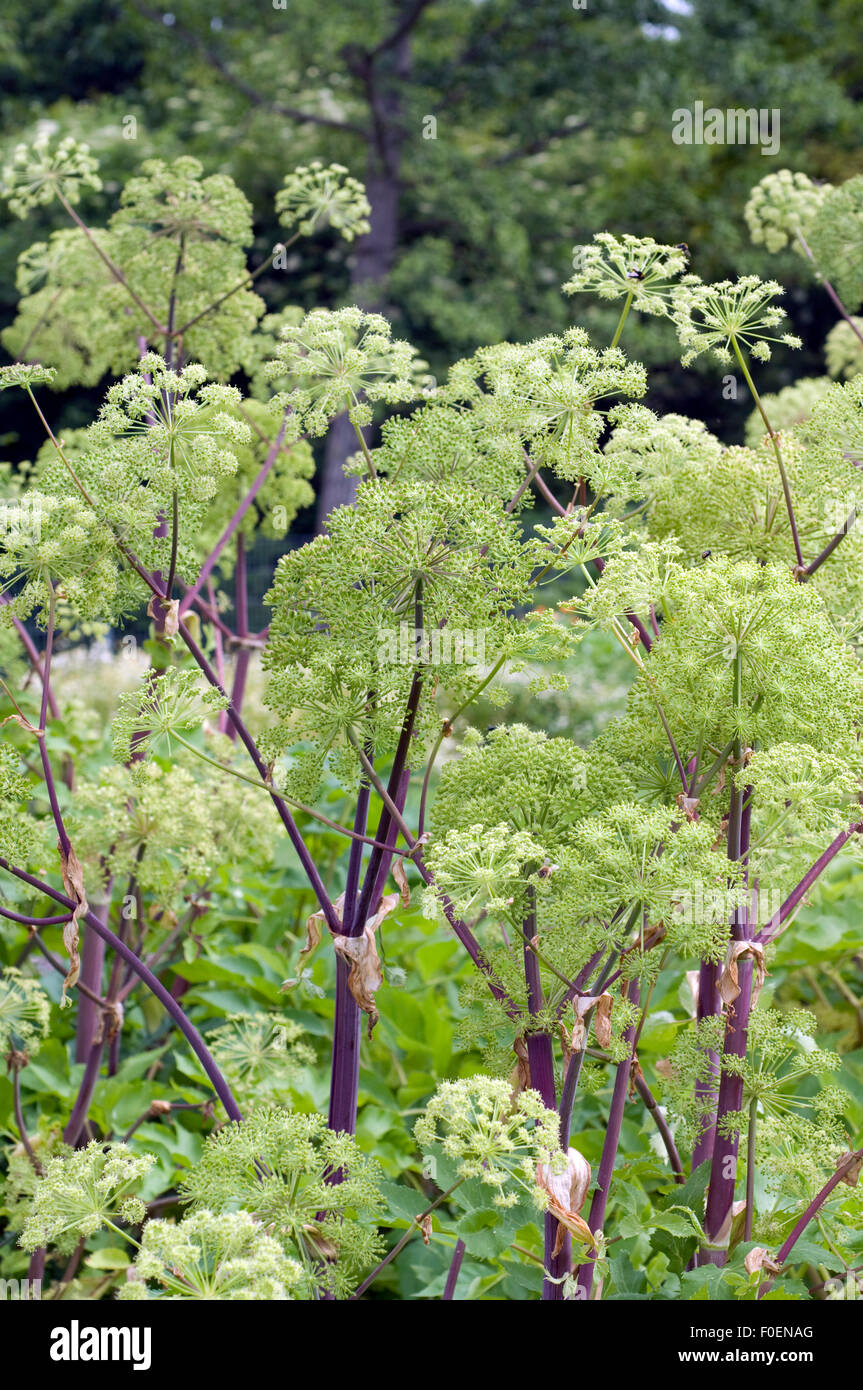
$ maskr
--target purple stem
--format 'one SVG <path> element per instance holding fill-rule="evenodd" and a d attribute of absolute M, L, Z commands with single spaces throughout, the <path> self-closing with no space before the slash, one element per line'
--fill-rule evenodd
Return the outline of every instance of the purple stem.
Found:
<path fill-rule="evenodd" d="M 705 1216 L 705 1231 L 711 1243 L 718 1241 L 730 1226 L 736 1179 L 737 1161 L 740 1135 L 737 1130 L 722 1134 L 722 1117 L 742 1110 L 744 1078 L 722 1067 L 717 1104 L 717 1122 Z M 753 959 L 751 955 L 742 955 L 737 960 L 739 995 L 727 1008 L 723 1055 L 738 1059 L 746 1056 L 749 1019 L 753 998 Z M 728 857 L 747 863 L 749 851 L 752 793 L 749 787 L 741 793 L 736 787 L 732 790 L 728 829 Z M 753 933 L 748 898 L 744 906 L 735 910 L 731 925 L 731 941 L 752 941 Z M 726 1253 L 722 1248 L 703 1251 L 698 1262 L 719 1265 L 725 1264 Z"/>
<path fill-rule="evenodd" d="M 242 1116 L 229 1087 L 210 1052 L 197 1030 L 174 999 L 143 961 L 89 909 L 82 920 L 118 952 L 161 1003 L 179 1028 L 202 1065 L 230 1119 L 240 1121 Z M 46 883 L 0 858 L 0 866 L 21 880 L 72 911 L 76 904 Z"/>
<path fill-rule="evenodd" d="M 237 635 L 241 642 L 236 659 L 231 696 L 231 704 L 238 713 L 242 710 L 251 656 L 251 649 L 245 640 L 249 637 L 248 622 L 248 593 L 245 539 L 240 533 L 237 537 L 237 560 L 235 574 L 236 620 Z M 232 725 L 227 732 L 232 740 L 236 740 L 236 728 Z"/>
<path fill-rule="evenodd" d="M 443 1300 L 449 1301 L 454 1299 L 455 1290 L 462 1264 L 465 1251 L 465 1246 L 462 1240 L 458 1239 L 455 1246 L 449 1270 L 443 1295 Z"/>
<path fill-rule="evenodd" d="M 355 1134 L 358 1096 L 361 1031 L 361 1011 L 348 986 L 349 966 L 342 956 L 338 954 L 336 963 L 337 973 L 328 1125 L 332 1130 Z M 345 935 L 352 935 L 357 916 L 357 897 L 364 842 L 356 839 L 351 842 L 343 912 L 343 930 Z M 364 780 L 360 786 L 354 818 L 354 830 L 359 834 L 366 834 L 370 796 L 370 785 Z"/>
<path fill-rule="evenodd" d="M 712 1077 L 697 1081 L 695 1087 L 696 1101 L 705 1105 L 699 1136 L 693 1150 L 692 1161 L 693 1171 L 712 1156 L 716 1133 L 717 1081 L 719 1073 L 719 1059 L 716 1051 L 710 1050 L 708 1056 Z M 696 1015 L 698 1022 L 720 1014 L 722 1005 L 718 989 L 720 967 L 716 962 L 704 960 L 701 964 L 699 972 L 699 991 Z"/>
<path fill-rule="evenodd" d="M 538 1092 L 545 1106 L 552 1111 L 556 1109 L 556 1090 L 553 1046 L 550 1034 L 528 1031 L 526 1041 L 531 1087 Z M 543 1280 L 542 1301 L 563 1301 L 563 1284 L 554 1280 L 560 1280 L 571 1271 L 571 1236 L 565 1231 L 561 1248 L 557 1255 L 551 1255 L 558 1235 L 558 1220 L 547 1211 L 544 1223 L 544 1266 L 547 1275 Z M 523 956 L 529 1015 L 533 1018 L 542 1011 L 544 1001 L 538 957 L 528 944 L 536 934 L 537 928 L 535 906 L 531 890 L 531 911 L 524 920 L 523 931 L 527 939 L 523 948 Z"/>
<path fill-rule="evenodd" d="M 342 928 L 335 910 L 305 843 L 293 817 L 285 804 L 278 796 L 273 795 L 272 800 L 292 843 L 330 929 L 335 934 L 339 934 Z M 210 684 L 228 700 L 227 713 L 262 780 L 266 782 L 268 778 L 267 768 L 250 733 L 238 712 L 234 708 L 211 665 L 184 623 L 180 622 L 179 631 L 189 651 Z"/>
<path fill-rule="evenodd" d="M 623 1034 L 629 1050 L 626 1059 L 617 1065 L 617 1069 L 598 1174 L 596 1189 L 592 1200 L 588 1224 L 592 1232 L 599 1232 L 603 1226 L 617 1153 L 628 1091 L 633 1058 L 632 1049 L 635 1037 L 636 1021 Z M 580 1267 L 577 1278 L 578 1298 L 586 1301 L 590 1298 L 593 1281 L 594 1263 L 590 1261 Z M 637 1006 L 640 1001 L 640 991 L 637 981 L 633 980 L 630 984 L 628 993 L 629 1001 Z"/>
<path fill-rule="evenodd" d="M 783 924 L 797 907 L 823 871 L 853 835 L 863 833 L 863 822 L 856 822 L 838 835 L 813 864 L 781 906 L 778 915 L 773 917 L 757 935 L 754 939 L 763 944 L 770 942 L 778 935 Z"/>
<path fill-rule="evenodd" d="M 39 677 L 44 689 L 46 685 L 46 677 L 43 665 L 37 649 L 24 624 L 17 617 L 13 617 L 12 622 L 26 652 L 31 665 Z M 48 695 L 48 708 L 52 718 L 58 718 L 58 709 L 48 679 L 47 683 Z M 0 594 L 0 604 L 9 604 L 10 600 L 6 594 Z"/>
<path fill-rule="evenodd" d="M 98 1080 L 104 1048 L 104 1038 L 100 1037 L 97 1041 L 93 1041 L 88 1052 L 85 1070 L 71 1115 L 63 1132 L 63 1141 L 73 1147 L 77 1147 L 88 1113 L 93 1094 Z"/>
<path fill-rule="evenodd" d="M 210 554 L 204 562 L 197 580 L 187 591 L 180 603 L 179 610 L 181 617 L 190 608 L 212 572 L 220 557 L 270 473 L 283 443 L 289 412 L 286 413 L 279 431 L 262 466 L 248 492 L 233 516 Z M 238 545 L 242 538 L 238 536 Z"/>
<path fill-rule="evenodd" d="M 778 1252 L 775 1261 L 780 1267 L 786 1263 L 795 1245 L 830 1194 L 852 1169 L 863 1160 L 863 1148 L 849 1154 L 840 1162 L 835 1173 L 813 1199 Z M 761 1299 L 768 1291 L 773 1281 L 771 1280 L 759 1288 L 757 1298 Z"/>

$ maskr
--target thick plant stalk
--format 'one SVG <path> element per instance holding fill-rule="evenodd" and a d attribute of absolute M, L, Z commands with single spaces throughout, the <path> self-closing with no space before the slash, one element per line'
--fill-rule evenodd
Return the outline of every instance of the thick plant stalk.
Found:
<path fill-rule="evenodd" d="M 743 1103 L 743 1078 L 723 1066 L 720 1078 L 717 1108 L 717 1129 L 713 1151 L 705 1217 L 705 1228 L 709 1242 L 718 1246 L 701 1253 L 703 1262 L 723 1265 L 727 1254 L 721 1245 L 729 1233 L 736 1179 L 740 1132 L 722 1133 L 723 1117 L 741 1111 Z M 752 953 L 743 953 L 736 959 L 739 993 L 727 1009 L 723 1056 L 741 1058 L 746 1056 L 750 1013 L 753 1001 L 754 959 Z M 744 862 L 748 859 L 752 795 L 750 787 L 741 792 L 736 787 L 732 792 L 729 816 L 729 856 Z M 754 938 L 748 897 L 744 906 L 735 910 L 731 927 L 731 942 L 749 942 Z"/>
<path fill-rule="evenodd" d="M 337 955 L 336 994 L 328 1124 L 331 1129 L 354 1134 L 356 1126 L 361 1030 L 361 1011 L 348 986 L 349 965 L 341 955 Z M 362 841 L 354 839 L 351 843 L 344 901 L 343 927 L 344 933 L 351 936 L 357 912 L 357 897 L 362 856 Z M 370 793 L 369 783 L 364 781 L 360 787 L 354 820 L 354 830 L 359 834 L 366 834 Z"/>
<path fill-rule="evenodd" d="M 72 1112 L 63 1132 L 63 1142 L 73 1147 L 78 1146 L 98 1079 L 104 1048 L 104 1037 L 100 1036 L 91 1044 L 86 1063 L 85 1070 Z"/>
<path fill-rule="evenodd" d="M 619 1142 L 633 1062 L 632 1049 L 637 1025 L 635 1021 L 623 1035 L 628 1049 L 627 1057 L 617 1067 L 602 1153 L 597 1178 L 597 1186 L 592 1200 L 588 1224 L 594 1234 L 602 1230 L 604 1222 Z M 577 1299 L 589 1300 L 593 1283 L 594 1265 L 592 1261 L 580 1266 L 577 1277 Z M 629 985 L 628 998 L 636 1007 L 640 1000 L 640 991 L 636 980 Z"/>
<path fill-rule="evenodd" d="M 86 1063 L 91 1048 L 101 1024 L 102 1016 L 93 996 L 99 998 L 102 994 L 102 980 L 105 956 L 105 940 L 88 928 L 84 934 L 81 956 L 82 963 L 79 984 L 83 984 L 88 992 L 79 995 L 76 1029 L 75 1062 Z M 110 904 L 110 888 L 107 900 L 101 903 L 92 902 L 91 907 L 103 920 L 107 921 Z"/>
<path fill-rule="evenodd" d="M 465 1252 L 465 1243 L 459 1238 L 455 1246 L 449 1270 L 443 1295 L 443 1301 L 449 1301 L 454 1299 L 455 1291 Z"/>
<path fill-rule="evenodd" d="M 704 1104 L 706 1108 L 702 1119 L 700 1133 L 693 1150 L 692 1167 L 694 1171 L 704 1162 L 712 1157 L 716 1132 L 716 1113 L 718 1097 L 717 1084 L 719 1072 L 719 1056 L 712 1050 L 707 1054 L 712 1074 L 712 1079 L 697 1080 L 695 1088 L 696 1100 Z M 696 1016 L 698 1022 L 720 1015 L 722 1006 L 718 988 L 720 968 L 717 963 L 712 961 L 702 961 L 699 973 L 699 989 Z"/>
<path fill-rule="evenodd" d="M 563 1232 L 563 1240 L 557 1256 L 552 1254 L 558 1235 L 558 1220 L 547 1211 L 544 1222 L 544 1266 L 546 1273 L 543 1283 L 542 1301 L 563 1301 L 563 1285 L 560 1281 L 571 1271 L 571 1238 L 568 1232 Z M 531 1087 L 538 1092 L 546 1107 L 553 1110 L 557 1109 L 553 1045 L 550 1034 L 529 1031 L 526 1040 Z M 533 890 L 530 889 L 531 909 L 524 922 L 523 931 L 526 939 L 523 952 L 528 1008 L 531 1019 L 541 1012 L 544 1002 L 538 958 L 528 943 L 535 937 L 537 927 Z"/>

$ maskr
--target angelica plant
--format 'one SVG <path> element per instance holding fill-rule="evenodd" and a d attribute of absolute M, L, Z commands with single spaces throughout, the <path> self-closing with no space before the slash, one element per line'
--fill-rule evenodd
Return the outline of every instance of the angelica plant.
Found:
<path fill-rule="evenodd" d="M 554 1302 L 620 1291 L 618 1237 L 660 1298 L 755 1289 L 736 1244 L 757 1234 L 785 1257 L 830 1196 L 827 1164 L 852 1137 L 854 1113 L 834 1083 L 835 1057 L 812 1036 L 784 958 L 809 895 L 836 859 L 860 856 L 861 542 L 856 522 L 863 402 L 846 343 L 833 385 L 809 380 L 774 398 L 759 392 L 759 364 L 795 345 L 774 283 L 751 275 L 707 285 L 690 273 L 686 246 L 601 233 L 563 289 L 620 303 L 613 343 L 592 342 L 583 328 L 479 347 L 434 384 L 414 348 L 382 315 L 352 306 L 270 314 L 253 287 L 282 251 L 326 225 L 349 242 L 368 229 L 365 193 L 342 166 L 310 163 L 287 175 L 276 203 L 286 240 L 250 269 L 251 209 L 235 183 L 189 159 L 146 164 L 101 228 L 83 222 L 75 199 L 98 178 L 90 153 L 63 144 L 18 154 L 6 180 L 14 211 L 55 207 L 73 220 L 22 257 L 20 316 L 3 340 L 17 360 L 0 377 L 47 433 L 35 459 L 10 484 L 0 543 L 0 612 L 4 745 L 0 758 L 0 916 L 15 948 L 0 999 L 12 1064 L 16 1151 L 6 1203 L 26 1250 L 52 1267 L 108 1230 L 138 1251 L 121 1298 L 316 1300 L 385 1296 L 402 1273 L 408 1243 L 445 1300 L 453 1297 L 466 1258 Z M 687 364 L 704 352 L 741 370 L 758 416 L 744 446 L 728 446 L 700 421 L 652 409 L 647 371 L 625 348 L 629 311 L 666 320 Z M 856 186 L 835 193 L 782 175 L 753 196 L 748 221 L 770 249 L 809 239 L 853 289 Z M 355 430 L 356 501 L 329 516 L 326 532 L 277 556 L 261 632 L 250 623 L 249 568 L 258 531 L 282 540 L 311 494 L 312 448 L 345 412 Z M 33 959 L 78 1003 L 74 1041 L 61 1033 L 78 1065 L 60 1147 L 35 1120 L 26 1057 L 48 1033 L 49 1007 Z M 568 696 L 600 642 L 619 654 L 619 710 L 586 746 L 572 735 Z M 76 690 L 58 648 L 95 630 L 131 639 L 121 679 Z M 55 433 L 47 392 L 112 376 L 91 422 Z M 632 1183 L 617 1176 L 632 1109 L 656 1132 Z M 852 996 L 850 941 L 812 989 Z M 819 1218 L 849 1264 L 859 1231 L 830 1204 Z M 146 1218 L 141 1196 L 176 1193 L 190 1209 L 181 1219 Z M 696 1174 L 676 1210 L 660 1185 Z M 541 725 L 547 691 L 563 714 L 553 736 Z M 137 1116 L 118 1106 L 118 1092 L 141 1100 Z M 435 1019 L 423 1035 L 419 991 Z"/>

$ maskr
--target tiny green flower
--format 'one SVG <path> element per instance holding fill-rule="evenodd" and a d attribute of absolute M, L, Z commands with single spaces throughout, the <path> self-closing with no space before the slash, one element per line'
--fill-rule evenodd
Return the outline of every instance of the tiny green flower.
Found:
<path fill-rule="evenodd" d="M 515 1205 L 526 1191 L 542 1209 L 546 1199 L 537 1188 L 536 1176 L 538 1164 L 564 1168 L 566 1161 L 559 1144 L 559 1116 L 544 1105 L 537 1091 L 525 1090 L 514 1096 L 509 1081 L 479 1074 L 440 1085 L 415 1126 L 414 1134 L 424 1153 L 439 1146 L 445 1156 L 457 1161 L 459 1175 L 464 1179 L 475 1178 L 495 1189 L 494 1204 L 503 1207 Z"/>
<path fill-rule="evenodd" d="M 145 1225 L 139 1253 L 117 1295 L 121 1300 L 182 1299 L 233 1301 L 285 1301 L 294 1298 L 304 1275 L 301 1263 L 288 1257 L 280 1245 L 248 1212 L 238 1211 L 215 1214 L 203 1208 L 176 1223 L 165 1220 L 151 1220 Z"/>
<path fill-rule="evenodd" d="M 32 1055 L 37 1051 L 49 1032 L 51 1000 L 36 980 L 26 977 L 16 968 L 9 966 L 4 969 L 0 981 L 0 1053 L 6 1053 L 12 1050 L 23 1050 Z"/>
<path fill-rule="evenodd" d="M 565 293 L 589 292 L 598 294 L 601 299 L 610 300 L 630 296 L 634 308 L 649 315 L 668 316 L 669 302 L 675 283 L 686 269 L 689 254 L 683 245 L 671 246 L 661 244 L 648 237 L 640 238 L 627 233 L 618 238 L 606 232 L 595 234 L 592 245 L 575 248 L 573 255 L 575 274 L 563 286 Z"/>
<path fill-rule="evenodd" d="M 362 184 L 350 176 L 345 166 L 335 163 L 325 167 L 320 161 L 312 161 L 309 165 L 297 167 L 285 177 L 282 189 L 277 193 L 275 207 L 287 227 L 297 226 L 301 235 L 310 236 L 320 227 L 330 225 L 348 241 L 369 231 L 371 207 Z"/>
<path fill-rule="evenodd" d="M 90 153 L 89 146 L 66 136 L 52 148 L 50 135 L 40 133 L 29 147 L 25 142 L 17 146 L 8 165 L 3 169 L 0 190 L 14 213 L 22 218 L 35 207 L 51 203 L 56 194 L 70 203 L 78 202 L 81 189 L 87 187 L 98 191 L 103 186 L 97 174 L 98 162 Z"/>
<path fill-rule="evenodd" d="M 143 1219 L 146 1209 L 135 1192 L 155 1161 L 154 1154 L 137 1155 L 124 1145 L 93 1141 L 84 1148 L 69 1154 L 49 1158 L 34 1193 L 31 1209 L 19 1241 L 24 1249 L 32 1252 L 42 1246 L 56 1246 L 61 1253 L 72 1251 L 79 1238 L 93 1235 L 106 1225 L 113 1227 L 116 1220 L 138 1225 Z"/>
<path fill-rule="evenodd" d="M 778 336 L 770 332 L 786 315 L 773 301 L 784 292 L 776 281 L 764 281 L 751 274 L 734 282 L 727 280 L 710 285 L 698 284 L 679 289 L 674 296 L 673 314 L 681 343 L 685 350 L 682 361 L 686 367 L 702 352 L 710 350 L 721 363 L 732 362 L 732 347 L 746 348 L 761 361 L 769 360 L 771 354 L 770 343 L 781 343 L 794 348 L 802 347 L 801 339 L 787 333 Z"/>

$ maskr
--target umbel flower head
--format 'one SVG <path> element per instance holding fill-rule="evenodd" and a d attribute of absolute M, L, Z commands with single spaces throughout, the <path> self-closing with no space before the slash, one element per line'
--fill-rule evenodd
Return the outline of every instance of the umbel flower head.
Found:
<path fill-rule="evenodd" d="M 167 667 L 155 684 L 148 676 L 137 689 L 121 694 L 112 728 L 114 757 L 119 762 L 128 762 L 132 752 L 152 754 L 161 750 L 171 753 L 173 735 L 199 729 L 205 720 L 226 706 L 227 699 L 212 687 L 204 685 L 196 672 Z"/>
<path fill-rule="evenodd" d="M 101 189 L 102 184 L 97 172 L 99 163 L 90 153 L 89 146 L 66 136 L 53 146 L 49 134 L 39 134 L 30 146 L 23 142 L 15 148 L 10 163 L 3 168 L 0 191 L 7 199 L 11 210 L 22 219 L 35 207 L 51 203 L 58 194 L 70 203 L 78 202 L 82 188 Z"/>
<path fill-rule="evenodd" d="M 772 343 L 781 343 L 794 348 L 803 346 L 799 338 L 787 333 L 776 336 L 772 331 L 785 317 L 784 311 L 773 302 L 784 291 L 776 281 L 762 281 L 758 276 L 748 275 L 734 282 L 727 280 L 708 285 L 700 284 L 681 287 L 674 296 L 673 313 L 680 341 L 685 350 L 681 360 L 685 367 L 704 351 L 710 351 L 722 363 L 731 362 L 733 345 L 747 349 L 761 361 L 770 360 Z"/>
<path fill-rule="evenodd" d="M 669 314 L 668 302 L 675 283 L 687 268 L 688 254 L 685 246 L 669 246 L 658 243 L 649 237 L 641 238 L 628 234 L 617 237 L 605 232 L 595 234 L 592 245 L 575 248 L 573 255 L 575 274 L 563 286 L 565 293 L 592 292 L 606 301 L 631 296 L 632 307 L 646 314 L 664 316 Z"/>
<path fill-rule="evenodd" d="M 237 1014 L 229 1017 L 225 1025 L 208 1033 L 212 1054 L 240 1099 L 286 1090 L 295 1079 L 300 1068 L 315 1061 L 315 1051 L 302 1040 L 304 1031 L 301 1026 L 284 1016 L 276 1014 Z"/>
<path fill-rule="evenodd" d="M 533 458 L 553 467 L 562 478 L 575 479 L 588 472 L 598 453 L 598 441 L 605 428 L 606 413 L 612 418 L 625 407 L 618 404 L 608 411 L 600 404 L 621 396 L 640 397 L 646 390 L 646 371 L 640 363 L 629 362 L 619 348 L 593 349 L 583 328 L 570 328 L 561 336 L 549 335 L 525 344 L 505 344 L 481 350 L 475 357 L 454 365 L 446 391 L 453 400 L 470 402 L 485 433 L 498 441 L 498 448 L 505 453 L 507 446 L 520 457 L 525 446 Z"/>
<path fill-rule="evenodd" d="M 798 234 L 808 239 L 811 224 L 831 188 L 831 184 L 816 184 L 805 174 L 783 169 L 767 175 L 753 188 L 745 208 L 744 216 L 754 244 L 764 244 L 769 252 L 777 253 L 790 243 L 801 256 L 805 254 L 798 238 Z"/>
<path fill-rule="evenodd" d="M 53 381 L 56 375 L 55 369 L 38 364 L 14 363 L 0 368 L 0 391 L 17 387 L 29 391 L 33 386 L 50 385 Z"/>
<path fill-rule="evenodd" d="M 351 176 L 345 166 L 336 163 L 326 166 L 316 160 L 305 166 L 299 166 L 285 177 L 282 188 L 276 195 L 275 206 L 285 227 L 297 226 L 300 234 L 308 237 L 321 227 L 330 225 L 348 241 L 369 231 L 371 207 L 362 184 Z"/>
<path fill-rule="evenodd" d="M 208 1139 L 199 1161 L 187 1174 L 182 1187 L 195 1209 L 222 1212 L 244 1210 L 263 1223 L 303 1267 L 301 1297 L 310 1298 L 325 1290 L 339 1297 L 348 1296 L 382 1249 L 374 1221 L 383 1205 L 378 1166 L 364 1155 L 349 1134 L 332 1132 L 321 1115 L 296 1114 L 280 1108 L 263 1108 L 241 1123 L 228 1124 Z M 331 1181 L 338 1172 L 341 1181 Z"/>
<path fill-rule="evenodd" d="M 310 312 L 298 327 L 286 326 L 276 359 L 266 367 L 272 378 L 287 375 L 295 385 L 273 399 L 279 410 L 290 408 L 301 416 L 304 430 L 313 435 L 323 435 L 334 417 L 347 410 L 351 420 L 358 428 L 369 423 L 372 417 L 371 402 L 382 401 L 394 404 L 415 399 L 421 394 L 416 350 L 406 341 L 392 339 L 390 325 L 383 316 L 348 307 L 337 310 L 317 309 Z"/>
<path fill-rule="evenodd" d="M 24 1050 L 31 1055 L 36 1052 L 49 1031 L 50 1009 L 50 999 L 42 987 L 36 980 L 25 977 L 18 969 L 10 966 L 5 968 L 0 979 L 0 1053 L 5 1054 L 12 1050 Z"/>
<path fill-rule="evenodd" d="M 77 493 L 62 495 L 33 488 L 0 507 L 0 591 L 9 594 L 9 614 L 24 621 L 36 610 L 44 618 L 53 586 L 57 600 L 68 605 L 81 621 L 98 620 L 123 610 L 129 590 L 120 573 L 117 549 L 111 533 L 93 509 Z"/>
<path fill-rule="evenodd" d="M 144 1228 L 139 1253 L 127 1276 L 127 1283 L 117 1292 L 120 1300 L 185 1299 L 232 1301 L 285 1301 L 294 1298 L 304 1275 L 299 1262 L 287 1256 L 279 1243 L 245 1210 L 216 1214 L 203 1208 L 176 1223 L 161 1219 L 148 1221 Z"/>
<path fill-rule="evenodd" d="M 146 1208 L 135 1193 L 155 1161 L 154 1155 L 137 1155 L 124 1145 L 93 1141 L 83 1149 L 49 1158 L 42 1177 L 36 1185 L 30 1212 L 19 1241 L 23 1248 L 31 1252 L 43 1246 L 55 1246 L 62 1254 L 72 1250 L 80 1238 L 92 1235 L 106 1225 L 113 1227 L 117 1220 L 137 1225 L 144 1219 Z"/>
<path fill-rule="evenodd" d="M 559 1116 L 545 1106 L 536 1090 L 524 1090 L 514 1096 L 509 1081 L 480 1074 L 440 1085 L 415 1126 L 415 1136 L 424 1153 L 440 1145 L 443 1154 L 457 1162 L 459 1175 L 464 1179 L 475 1178 L 495 1189 L 494 1204 L 503 1207 L 514 1206 L 526 1192 L 543 1208 L 545 1200 L 535 1184 L 538 1164 L 565 1167 L 566 1161 L 559 1144 Z"/>
<path fill-rule="evenodd" d="M 849 310 L 856 310 L 863 300 L 863 253 L 860 248 L 863 234 L 863 176 L 857 175 L 839 186 L 828 191 L 811 225 L 809 241 L 813 255 L 822 273 L 830 279 Z"/>
<path fill-rule="evenodd" d="M 204 501 L 216 493 L 219 479 L 235 473 L 238 459 L 229 446 L 247 444 L 251 436 L 249 427 L 224 407 L 236 407 L 242 399 L 237 388 L 206 382 L 207 370 L 198 364 L 190 364 L 177 373 L 167 367 L 164 359 L 154 352 L 142 357 L 138 369 L 110 388 L 98 420 L 91 433 L 93 442 L 124 451 L 133 472 L 158 491 Z"/>
<path fill-rule="evenodd" d="M 434 843 L 426 856 L 428 865 L 435 877 L 435 888 L 428 889 L 424 899 L 425 909 L 431 916 L 440 915 L 439 895 L 447 895 L 459 917 L 483 910 L 496 914 L 513 914 L 520 917 L 527 885 L 526 865 L 539 869 L 545 853 L 529 832 L 512 830 L 505 822 L 491 827 L 477 824 L 449 831 L 444 838 Z"/>

